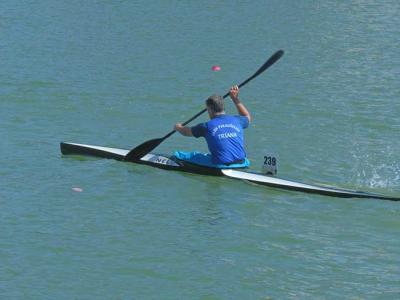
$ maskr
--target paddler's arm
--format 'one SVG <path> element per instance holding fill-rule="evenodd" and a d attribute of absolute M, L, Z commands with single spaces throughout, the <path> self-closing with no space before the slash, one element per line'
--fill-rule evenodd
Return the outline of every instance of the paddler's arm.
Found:
<path fill-rule="evenodd" d="M 185 136 L 193 136 L 192 132 L 191 127 L 184 126 L 183 127 L 181 123 L 177 123 L 174 128 L 176 131 Z"/>
<path fill-rule="evenodd" d="M 244 116 L 248 118 L 249 122 L 251 121 L 251 116 L 249 112 L 242 102 L 240 100 L 238 97 L 239 92 L 239 88 L 236 84 L 235 86 L 232 86 L 230 90 L 230 96 L 238 111 L 239 115 Z"/>

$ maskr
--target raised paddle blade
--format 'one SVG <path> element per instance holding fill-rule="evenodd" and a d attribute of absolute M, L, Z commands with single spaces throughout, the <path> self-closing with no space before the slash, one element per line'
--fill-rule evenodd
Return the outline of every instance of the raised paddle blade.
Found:
<path fill-rule="evenodd" d="M 283 56 L 284 52 L 283 50 L 278 50 L 250 77 L 238 85 L 239 88 L 243 87 L 245 85 L 250 81 L 257 77 L 258 76 L 271 66 Z M 225 98 L 228 96 L 229 96 L 229 92 L 222 97 Z"/>
<path fill-rule="evenodd" d="M 124 160 L 133 162 L 138 160 L 157 147 L 164 139 L 165 138 L 157 138 L 159 139 L 154 139 L 147 141 L 143 143 L 131 150 L 129 152 L 125 157 Z"/>
<path fill-rule="evenodd" d="M 271 66 L 278 60 L 283 56 L 284 52 L 283 50 L 279 50 L 273 54 L 255 73 L 250 77 L 239 85 L 239 88 L 243 86 L 256 77 L 262 73 L 268 68 Z"/>

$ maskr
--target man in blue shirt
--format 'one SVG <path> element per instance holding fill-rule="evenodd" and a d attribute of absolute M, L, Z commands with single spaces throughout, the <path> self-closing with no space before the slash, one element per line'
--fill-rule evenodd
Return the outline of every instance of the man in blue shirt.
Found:
<path fill-rule="evenodd" d="M 239 115 L 232 116 L 225 114 L 224 107 L 224 101 L 223 97 L 215 95 L 209 97 L 206 101 L 206 105 L 210 121 L 191 127 L 183 126 L 179 122 L 175 126 L 175 130 L 185 136 L 203 137 L 206 139 L 211 156 L 211 160 L 214 165 L 223 165 L 227 166 L 231 165 L 242 164 L 246 161 L 246 154 L 244 148 L 244 138 L 243 129 L 248 127 L 251 118 L 250 114 L 238 97 L 239 91 L 239 87 L 236 85 L 230 89 L 230 97 L 235 105 Z"/>

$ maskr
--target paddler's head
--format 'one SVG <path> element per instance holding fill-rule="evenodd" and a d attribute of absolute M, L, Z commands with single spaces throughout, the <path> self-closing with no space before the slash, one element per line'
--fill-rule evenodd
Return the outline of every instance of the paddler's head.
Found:
<path fill-rule="evenodd" d="M 224 114 L 224 100 L 222 96 L 215 95 L 211 95 L 206 101 L 206 105 L 207 109 L 210 119 L 214 118 L 217 115 Z"/>

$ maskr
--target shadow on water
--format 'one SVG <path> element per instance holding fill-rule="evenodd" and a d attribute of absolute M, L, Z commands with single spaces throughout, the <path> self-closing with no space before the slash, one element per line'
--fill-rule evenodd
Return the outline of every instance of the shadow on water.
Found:
<path fill-rule="evenodd" d="M 219 226 L 226 218 L 226 213 L 222 207 L 227 200 L 223 182 L 220 177 L 202 175 L 177 172 L 173 172 L 175 178 L 176 176 L 176 182 L 185 182 L 185 188 L 180 190 L 181 197 L 183 196 L 189 200 L 193 206 L 191 206 L 195 211 L 193 212 L 197 225 L 204 225 Z"/>

